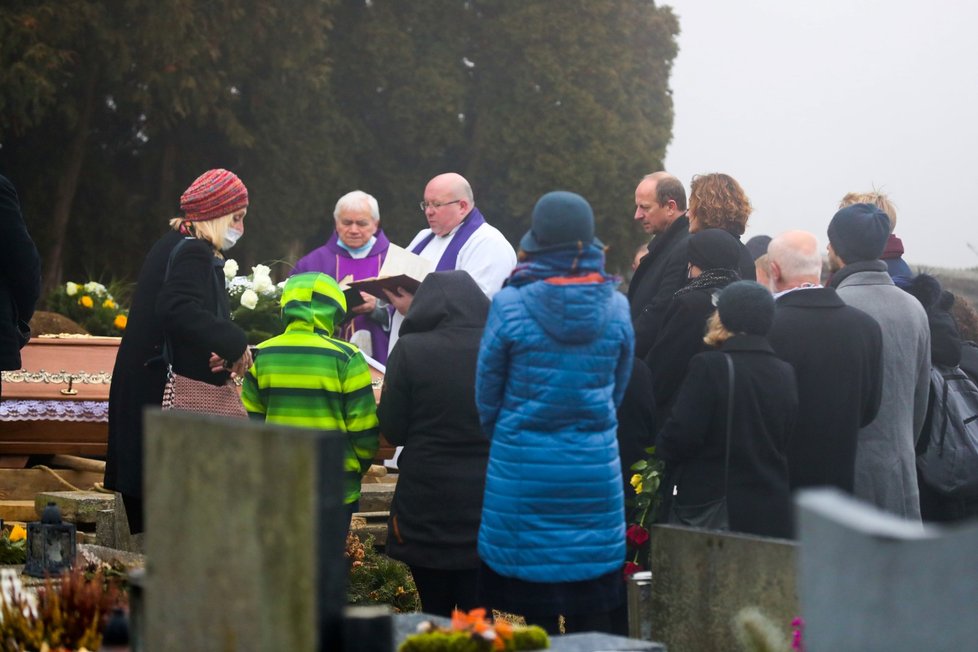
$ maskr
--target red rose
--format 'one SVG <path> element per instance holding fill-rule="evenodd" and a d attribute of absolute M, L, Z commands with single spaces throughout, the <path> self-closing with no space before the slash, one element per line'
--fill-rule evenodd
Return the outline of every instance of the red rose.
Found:
<path fill-rule="evenodd" d="M 642 571 L 642 566 L 636 563 L 630 561 L 625 563 L 623 571 L 624 576 L 627 578 L 637 572 Z"/>
<path fill-rule="evenodd" d="M 626 531 L 626 541 L 631 545 L 635 547 L 641 546 L 649 540 L 649 535 L 646 529 L 636 524 L 632 524 Z"/>

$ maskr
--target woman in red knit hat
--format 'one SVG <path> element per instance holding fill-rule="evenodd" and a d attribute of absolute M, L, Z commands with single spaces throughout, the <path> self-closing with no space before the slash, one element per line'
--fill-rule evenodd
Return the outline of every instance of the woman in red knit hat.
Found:
<path fill-rule="evenodd" d="M 146 406 L 161 406 L 168 368 L 163 358 L 164 338 L 168 342 L 170 363 L 175 374 L 220 387 L 245 374 L 251 363 L 245 332 L 230 320 L 229 299 L 225 288 L 222 251 L 231 248 L 244 232 L 244 220 L 248 204 L 248 192 L 242 181 L 232 172 L 215 168 L 198 177 L 181 196 L 180 208 L 185 215 L 170 220 L 170 230 L 149 250 L 140 273 L 126 328 L 115 363 L 109 401 L 109 433 L 105 486 L 122 494 L 132 533 L 143 532 L 142 484 L 143 472 L 143 411 Z"/>

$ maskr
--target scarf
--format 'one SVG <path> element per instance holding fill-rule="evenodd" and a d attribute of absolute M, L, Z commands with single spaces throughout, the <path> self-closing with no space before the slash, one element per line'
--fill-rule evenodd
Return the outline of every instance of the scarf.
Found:
<path fill-rule="evenodd" d="M 580 242 L 561 248 L 529 254 L 526 262 L 518 264 L 505 282 L 504 286 L 520 287 L 536 281 L 545 280 L 561 277 L 582 277 L 592 274 L 597 274 L 603 282 L 618 280 L 617 277 L 607 275 L 604 270 L 604 251 L 602 247 L 592 244 L 586 246 Z"/>
<path fill-rule="evenodd" d="M 707 289 L 721 289 L 732 283 L 741 279 L 740 275 L 736 271 L 723 268 L 713 268 L 715 269 L 705 270 L 697 277 L 689 280 L 687 284 L 675 292 L 674 296 L 677 297 L 696 290 Z"/>
<path fill-rule="evenodd" d="M 336 241 L 336 245 L 348 252 L 353 259 L 365 258 L 375 244 L 376 244 L 377 240 L 376 236 L 372 236 L 367 243 L 360 247 L 355 249 L 350 247 L 337 237 Z"/>

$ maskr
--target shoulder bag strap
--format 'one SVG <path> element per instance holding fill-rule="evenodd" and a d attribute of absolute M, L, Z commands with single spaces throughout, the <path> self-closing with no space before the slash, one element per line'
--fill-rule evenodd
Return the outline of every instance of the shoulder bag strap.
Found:
<path fill-rule="evenodd" d="M 729 387 L 727 401 L 726 437 L 725 448 L 724 477 L 724 496 L 726 496 L 728 491 L 730 448 L 731 433 L 732 429 L 735 380 L 733 360 L 729 354 L 724 353 L 727 365 L 728 375 L 728 383 Z"/>

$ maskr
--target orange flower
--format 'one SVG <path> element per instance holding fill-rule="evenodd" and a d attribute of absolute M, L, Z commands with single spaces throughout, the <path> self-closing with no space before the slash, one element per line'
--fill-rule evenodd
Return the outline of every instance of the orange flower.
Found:
<path fill-rule="evenodd" d="M 112 324 L 119 330 L 125 330 L 127 323 L 127 316 L 123 314 L 118 314 Z"/>
<path fill-rule="evenodd" d="M 20 540 L 26 538 L 26 532 L 25 528 L 20 525 L 14 525 L 9 535 L 9 542 L 15 542 Z"/>
<path fill-rule="evenodd" d="M 106 308 L 115 309 L 117 306 L 114 301 L 110 298 L 108 298 L 103 301 L 102 306 L 102 307 Z"/>
<path fill-rule="evenodd" d="M 89 309 L 93 307 L 94 303 L 92 298 L 88 295 L 84 295 L 79 299 L 78 303 L 82 306 Z"/>

